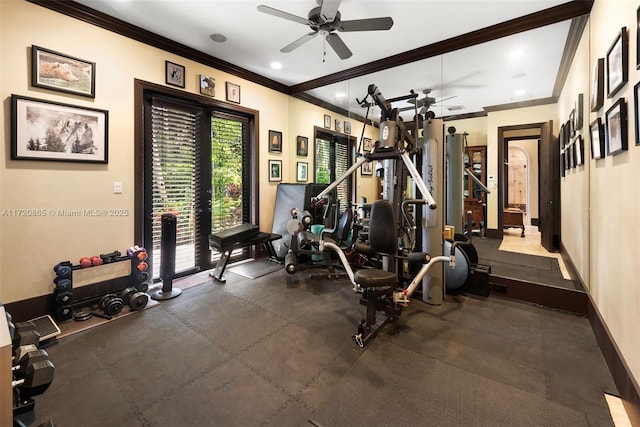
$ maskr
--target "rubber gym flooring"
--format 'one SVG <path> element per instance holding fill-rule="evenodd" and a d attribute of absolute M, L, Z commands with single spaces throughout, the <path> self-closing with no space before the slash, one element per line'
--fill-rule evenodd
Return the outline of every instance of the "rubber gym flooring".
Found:
<path fill-rule="evenodd" d="M 307 280 L 307 270 L 290 277 L 282 269 L 253 280 L 229 272 L 226 284 L 209 281 L 185 290 L 181 296 L 140 312 L 64 338 L 47 349 L 57 369 L 50 390 L 36 398 L 34 420 L 52 419 L 58 426 L 496 426 L 614 426 L 603 393 L 618 394 L 586 318 L 495 297 L 449 296 L 441 306 L 428 306 L 417 299 L 364 350 L 354 345 L 351 337 L 365 312 L 346 280 Z"/>

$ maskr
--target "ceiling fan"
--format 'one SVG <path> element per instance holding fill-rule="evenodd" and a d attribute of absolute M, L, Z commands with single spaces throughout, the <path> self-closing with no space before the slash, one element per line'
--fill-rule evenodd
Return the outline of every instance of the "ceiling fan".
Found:
<path fill-rule="evenodd" d="M 413 105 L 408 107 L 399 108 L 399 111 L 403 111 L 414 110 L 414 105 L 420 108 L 418 112 L 420 114 L 425 114 L 433 105 L 441 103 L 445 101 L 456 97 L 456 95 L 451 96 L 444 98 L 438 100 L 438 99 L 429 96 L 431 89 L 426 89 L 422 91 L 426 97 L 419 99 L 410 99 L 406 101 Z"/>
<path fill-rule="evenodd" d="M 316 0 L 319 6 L 310 10 L 306 19 L 262 4 L 256 8 L 261 12 L 309 26 L 312 31 L 279 50 L 284 53 L 288 53 L 321 34 L 336 53 L 342 59 L 348 59 L 353 54 L 340 37 L 335 31 L 343 32 L 366 31 L 389 30 L 393 25 L 392 17 L 385 17 L 342 21 L 340 13 L 338 9 L 342 0 Z"/>

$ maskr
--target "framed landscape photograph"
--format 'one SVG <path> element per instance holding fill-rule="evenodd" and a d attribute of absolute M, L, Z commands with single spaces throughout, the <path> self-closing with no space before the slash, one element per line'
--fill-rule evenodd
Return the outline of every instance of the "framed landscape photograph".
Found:
<path fill-rule="evenodd" d="M 628 149 L 627 136 L 627 119 L 626 104 L 624 98 L 619 98 L 607 112 L 606 116 L 607 154 L 610 155 L 614 155 L 619 153 Z"/>
<path fill-rule="evenodd" d="M 278 182 L 282 180 L 282 161 L 280 160 L 270 160 L 268 161 L 269 173 L 269 181 L 272 182 Z"/>
<path fill-rule="evenodd" d="M 185 67 L 181 65 L 168 61 L 165 61 L 166 84 L 183 88 L 185 88 Z"/>
<path fill-rule="evenodd" d="M 305 158 L 308 154 L 308 138 L 303 136 L 298 136 L 296 140 L 296 154 L 299 156 L 305 156 Z"/>
<path fill-rule="evenodd" d="M 306 162 L 297 162 L 297 169 L 296 180 L 299 182 L 306 182 L 308 178 L 308 163 Z"/>
<path fill-rule="evenodd" d="M 602 106 L 604 102 L 604 58 L 599 58 L 594 66 L 592 73 L 591 90 L 591 99 L 590 104 L 591 112 L 595 112 L 599 110 Z"/>
<path fill-rule="evenodd" d="M 606 56 L 607 66 L 607 96 L 610 98 L 616 94 L 628 80 L 628 56 L 627 33 L 626 27 L 622 27 L 615 40 L 609 49 Z"/>
<path fill-rule="evenodd" d="M 12 95 L 11 160 L 37 160 L 100 163 L 108 163 L 108 111 L 59 103 Z"/>
<path fill-rule="evenodd" d="M 594 159 L 601 159 L 605 157 L 605 138 L 604 127 L 601 118 L 598 118 L 590 124 L 590 137 L 591 157 Z"/>
<path fill-rule="evenodd" d="M 279 131 L 269 130 L 269 152 L 273 152 L 280 153 L 282 152 L 282 132 Z"/>
<path fill-rule="evenodd" d="M 88 97 L 95 98 L 95 75 L 96 63 L 73 57 L 37 46 L 32 45 L 31 50 L 32 69 L 31 78 L 31 82 L 32 86 L 60 91 Z"/>
<path fill-rule="evenodd" d="M 199 76 L 200 84 L 200 94 L 212 97 L 216 96 L 215 95 L 215 78 L 213 78 L 202 74 Z"/>

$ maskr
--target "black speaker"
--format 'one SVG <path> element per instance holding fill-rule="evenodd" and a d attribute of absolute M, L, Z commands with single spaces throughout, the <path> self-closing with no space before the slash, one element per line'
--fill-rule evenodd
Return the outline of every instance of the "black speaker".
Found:
<path fill-rule="evenodd" d="M 164 213 L 161 218 L 161 243 L 160 266 L 160 277 L 162 284 L 162 289 L 152 293 L 151 298 L 155 300 L 164 300 L 176 297 L 181 294 L 181 290 L 172 286 L 172 282 L 175 275 L 176 248 L 177 244 L 177 216 L 170 213 Z"/>

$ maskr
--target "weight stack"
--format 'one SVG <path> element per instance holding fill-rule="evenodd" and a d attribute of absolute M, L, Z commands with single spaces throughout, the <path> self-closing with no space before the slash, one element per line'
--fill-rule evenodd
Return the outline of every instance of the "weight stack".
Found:
<path fill-rule="evenodd" d="M 73 267 L 71 262 L 66 261 L 58 264 L 54 267 L 54 271 L 56 274 L 54 281 L 55 289 L 53 295 L 53 313 L 58 321 L 63 321 L 73 319 Z"/>
<path fill-rule="evenodd" d="M 176 297 L 181 294 L 181 289 L 173 289 L 172 282 L 175 275 L 175 264 L 177 240 L 177 218 L 176 214 L 166 213 L 161 216 L 161 244 L 160 267 L 160 279 L 162 283 L 162 289 L 151 294 L 151 298 L 155 300 L 164 300 Z"/>

